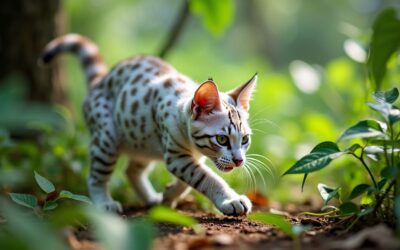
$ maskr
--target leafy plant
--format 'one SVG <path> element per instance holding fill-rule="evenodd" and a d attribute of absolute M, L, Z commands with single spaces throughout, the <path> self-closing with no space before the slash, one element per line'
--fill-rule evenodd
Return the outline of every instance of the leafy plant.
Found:
<path fill-rule="evenodd" d="M 394 197 L 400 197 L 396 189 L 392 190 L 395 185 L 399 181 L 400 175 L 400 109 L 394 105 L 399 96 L 398 88 L 394 88 L 386 92 L 376 92 L 373 96 L 376 102 L 368 103 L 368 106 L 373 110 L 379 113 L 381 119 L 377 120 L 372 119 L 360 121 L 346 130 L 339 138 L 337 142 L 349 141 L 356 139 L 361 140 L 361 144 L 355 143 L 341 151 L 337 143 L 329 141 L 323 142 L 319 144 L 307 155 L 303 157 L 283 174 L 304 174 L 303 183 L 304 184 L 309 174 L 327 167 L 334 160 L 345 155 L 349 155 L 357 159 L 370 177 L 371 183 L 361 183 L 353 188 L 349 196 L 343 203 L 340 199 L 339 188 L 332 188 L 322 184 L 318 184 L 319 191 L 326 204 L 334 198 L 338 199 L 340 203 L 339 208 L 333 209 L 344 216 L 355 215 L 359 217 L 375 212 L 381 211 L 382 216 L 387 218 L 394 214 Z M 356 204 L 352 201 L 359 196 L 363 196 L 369 198 L 366 202 L 361 201 L 361 204 Z M 370 170 L 373 163 L 380 172 L 380 174 L 375 174 Z M 393 197 L 388 195 L 390 192 L 394 193 Z M 390 202 L 383 202 L 389 199 L 393 200 Z"/>
<path fill-rule="evenodd" d="M 189 5 L 191 12 L 201 17 L 202 22 L 204 27 L 215 36 L 220 35 L 232 23 L 234 16 L 235 9 L 235 5 L 234 1 L 230 0 L 220 0 L 216 1 L 212 0 L 190 0 Z"/>
<path fill-rule="evenodd" d="M 382 81 L 386 73 L 387 63 L 392 55 L 399 49 L 400 45 L 400 35 L 398 31 L 400 28 L 400 20 L 396 10 L 392 8 L 388 8 L 380 13 L 376 19 L 373 26 L 373 33 L 371 41 L 370 50 L 370 54 L 367 65 L 372 78 L 377 90 L 381 89 Z"/>
<path fill-rule="evenodd" d="M 161 206 L 156 206 L 151 209 L 148 214 L 149 218 L 156 222 L 165 222 L 183 226 L 191 228 L 197 233 L 202 233 L 203 231 L 197 220 L 192 217 L 183 214 L 178 212 L 175 210 L 167 207 Z"/>
<path fill-rule="evenodd" d="M 262 212 L 258 212 L 250 214 L 249 218 L 252 220 L 264 223 L 265 224 L 270 224 L 275 226 L 284 233 L 290 236 L 292 239 L 294 243 L 294 249 L 298 249 L 297 250 L 301 248 L 300 239 L 299 237 L 302 233 L 308 229 L 307 227 L 300 225 L 293 225 L 286 220 L 283 216 L 277 214 Z"/>
<path fill-rule="evenodd" d="M 85 213 L 93 224 L 94 226 L 94 233 L 98 239 L 102 247 L 107 250 L 146 250 L 151 249 L 151 243 L 156 234 L 155 228 L 150 220 L 144 219 L 128 220 L 123 220 L 121 217 L 114 214 L 95 209 L 86 209 Z"/>
<path fill-rule="evenodd" d="M 34 250 L 49 249 L 59 249 L 61 250 L 68 249 L 64 241 L 54 230 L 46 221 L 40 220 L 34 216 L 25 213 L 15 206 L 1 197 L 0 198 L 0 214 L 5 221 L 1 223 L 0 232 L 0 249 L 30 249 Z"/>
<path fill-rule="evenodd" d="M 75 194 L 69 191 L 64 190 L 57 192 L 55 187 L 52 182 L 40 175 L 36 172 L 34 172 L 34 177 L 37 183 L 43 192 L 45 192 L 46 196 L 44 200 L 40 200 L 35 196 L 30 194 L 20 193 L 9 193 L 12 200 L 16 203 L 22 206 L 30 208 L 36 211 L 38 208 L 40 212 L 41 211 L 47 211 L 55 209 L 58 205 L 59 200 L 64 199 L 69 199 L 87 203 L 91 204 L 90 200 L 87 196 Z"/>

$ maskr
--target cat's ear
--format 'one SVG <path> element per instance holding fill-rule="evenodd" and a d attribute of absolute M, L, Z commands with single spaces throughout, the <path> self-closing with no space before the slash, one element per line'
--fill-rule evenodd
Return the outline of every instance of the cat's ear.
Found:
<path fill-rule="evenodd" d="M 251 98 L 251 96 L 255 88 L 257 80 L 257 72 L 251 79 L 241 86 L 235 89 L 228 92 L 228 95 L 232 97 L 236 103 L 236 105 L 241 107 L 248 112 L 249 108 L 249 102 Z"/>
<path fill-rule="evenodd" d="M 192 102 L 192 112 L 194 116 L 195 119 L 202 114 L 207 114 L 215 110 L 220 110 L 221 106 L 218 89 L 214 82 L 211 80 L 207 80 L 207 81 L 201 84 L 196 91 Z"/>

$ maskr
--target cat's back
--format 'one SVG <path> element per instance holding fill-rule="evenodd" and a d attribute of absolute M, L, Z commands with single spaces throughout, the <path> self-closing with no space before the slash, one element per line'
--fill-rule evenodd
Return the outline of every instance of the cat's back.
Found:
<path fill-rule="evenodd" d="M 196 85 L 192 80 L 178 72 L 173 66 L 161 59 L 155 56 L 141 55 L 139 56 L 131 57 L 119 63 L 114 67 L 110 71 L 104 78 L 100 84 L 99 88 L 105 89 L 111 94 L 114 99 L 126 99 L 122 97 L 139 97 L 143 98 L 144 104 L 149 104 L 152 93 L 156 97 L 161 97 L 171 94 L 179 97 L 183 92 L 196 89 Z M 159 98 L 155 100 L 161 100 Z"/>
<path fill-rule="evenodd" d="M 134 148 L 139 148 L 142 150 L 151 149 L 154 151 L 160 145 L 159 141 L 160 133 L 163 127 L 167 126 L 168 121 L 177 117 L 179 102 L 191 96 L 194 92 L 196 88 L 196 84 L 191 80 L 178 72 L 174 67 L 157 57 L 151 56 L 137 56 L 123 61 L 115 66 L 106 77 L 105 76 L 99 87 L 110 94 L 114 104 L 113 111 L 113 117 L 118 130 L 127 143 Z"/>

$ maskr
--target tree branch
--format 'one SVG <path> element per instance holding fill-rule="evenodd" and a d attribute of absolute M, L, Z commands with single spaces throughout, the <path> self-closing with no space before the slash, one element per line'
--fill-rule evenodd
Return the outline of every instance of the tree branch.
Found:
<path fill-rule="evenodd" d="M 178 15 L 170 31 L 168 36 L 163 45 L 158 55 L 162 58 L 165 58 L 167 54 L 176 43 L 182 33 L 183 29 L 185 26 L 190 15 L 189 6 L 189 0 L 184 0 L 184 2 Z"/>

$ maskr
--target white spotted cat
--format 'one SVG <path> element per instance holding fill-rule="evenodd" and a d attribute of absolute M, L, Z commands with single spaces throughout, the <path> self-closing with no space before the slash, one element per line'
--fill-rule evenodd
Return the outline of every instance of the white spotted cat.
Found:
<path fill-rule="evenodd" d="M 108 181 L 113 171 L 116 160 L 121 153 L 127 153 L 131 159 L 126 172 L 134 189 L 147 205 L 162 203 L 173 205 L 192 187 L 209 198 L 222 213 L 235 216 L 248 214 L 253 206 L 246 196 L 237 194 L 227 183 L 204 164 L 206 156 L 212 160 L 220 171 L 228 172 L 242 165 L 245 160 L 245 153 L 249 147 L 251 130 L 248 124 L 249 101 L 257 80 L 256 75 L 243 85 L 225 94 L 218 91 L 217 87 L 212 80 L 208 80 L 199 86 L 186 76 L 182 75 L 171 66 L 157 57 L 149 56 L 136 56 L 119 63 L 109 72 L 102 60 L 95 44 L 86 38 L 74 33 L 57 38 L 48 44 L 42 56 L 42 62 L 47 63 L 61 52 L 72 52 L 78 55 L 86 74 L 89 92 L 83 106 L 85 119 L 91 133 L 90 155 L 91 165 L 88 187 L 90 196 L 96 206 L 112 211 L 121 212 L 121 204 L 113 200 L 108 189 Z M 155 192 L 148 178 L 153 161 L 164 161 L 168 170 L 177 177 L 174 183 L 168 186 L 163 194 Z"/>

